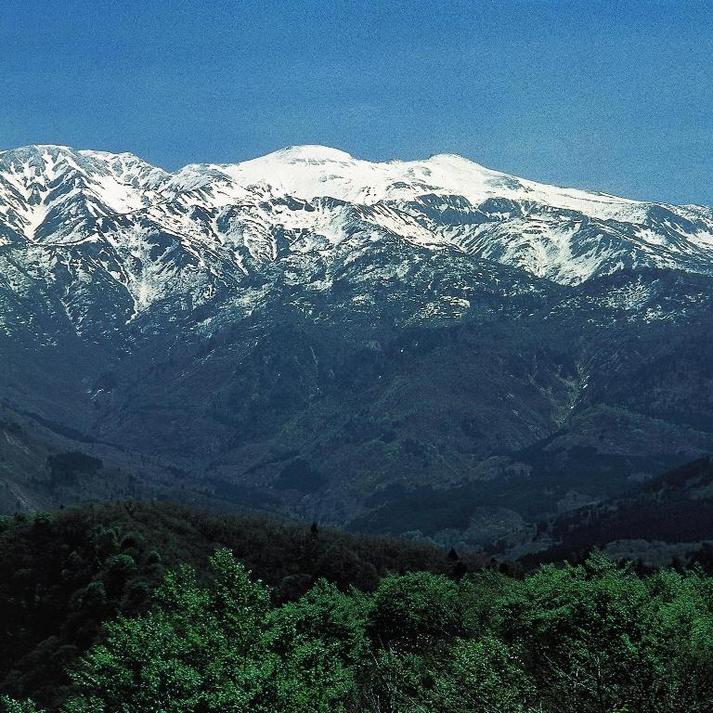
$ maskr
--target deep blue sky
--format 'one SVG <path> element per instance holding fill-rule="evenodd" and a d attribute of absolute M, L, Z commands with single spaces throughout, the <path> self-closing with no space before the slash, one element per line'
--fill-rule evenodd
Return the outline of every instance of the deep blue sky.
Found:
<path fill-rule="evenodd" d="M 2 0 L 0 7 L 0 148 L 42 142 L 132 152 L 169 169 L 193 161 L 239 161 L 291 144 L 322 143 L 367 159 L 418 158 L 441 152 L 456 152 L 499 170 L 553 183 L 583 186 L 636 197 L 713 204 L 713 2 L 562 1 L 370 2 L 140 0 Z"/>

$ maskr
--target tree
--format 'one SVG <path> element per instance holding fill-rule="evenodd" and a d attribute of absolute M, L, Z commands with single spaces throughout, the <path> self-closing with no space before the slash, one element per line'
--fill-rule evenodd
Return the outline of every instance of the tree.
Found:
<path fill-rule="evenodd" d="M 252 582 L 246 569 L 224 548 L 211 557 L 212 578 L 201 585 L 194 570 L 186 566 L 168 575 L 157 593 L 156 604 L 148 614 L 132 618 L 121 618 L 106 625 L 106 640 L 89 651 L 71 676 L 78 691 L 64 706 L 65 713 L 125 713 L 156 709 L 165 713 L 193 712 L 278 713 L 337 713 L 345 710 L 355 687 L 354 669 L 366 648 L 364 636 L 365 604 L 361 595 L 344 595 L 323 580 L 298 602 L 271 610 L 268 591 L 260 582 Z"/>
<path fill-rule="evenodd" d="M 375 593 L 368 627 L 372 637 L 378 645 L 385 646 L 393 645 L 417 649 L 431 646 L 437 641 L 450 639 L 463 633 L 463 617 L 462 602 L 457 584 L 445 577 L 424 572 L 417 572 L 399 576 L 388 576 L 381 581 Z"/>
<path fill-rule="evenodd" d="M 262 683 L 269 674 L 270 661 L 261 643 L 261 634 L 269 604 L 268 590 L 260 583 L 251 581 L 244 567 L 226 550 L 218 550 L 211 558 L 212 579 L 205 587 L 199 584 L 194 570 L 186 566 L 168 575 L 157 593 L 155 607 L 147 614 L 134 618 L 121 618 L 106 625 L 106 642 L 92 648 L 72 674 L 72 679 L 79 693 L 66 703 L 64 709 L 69 713 L 127 712 L 141 710 L 161 710 L 165 712 L 227 710 L 238 711 L 259 710 L 253 706 L 262 689 Z"/>
<path fill-rule="evenodd" d="M 348 595 L 341 592 L 332 584 L 322 579 L 298 601 L 286 604 L 271 612 L 266 637 L 267 647 L 276 659 L 271 682 L 272 711 L 283 711 L 287 713 L 338 713 L 346 710 L 356 693 L 358 668 L 369 656 L 369 644 L 365 635 L 368 598 L 353 589 Z"/>

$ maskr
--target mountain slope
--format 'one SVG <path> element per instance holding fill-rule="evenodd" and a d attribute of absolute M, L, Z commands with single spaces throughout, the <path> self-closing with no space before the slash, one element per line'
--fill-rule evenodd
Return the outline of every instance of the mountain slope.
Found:
<path fill-rule="evenodd" d="M 713 458 L 706 457 L 677 468 L 634 488 L 623 496 L 584 508 L 565 513 L 550 521 L 538 525 L 535 535 L 530 542 L 513 550 L 535 550 L 523 558 L 526 563 L 572 559 L 582 556 L 593 548 L 600 548 L 615 556 L 640 559 L 650 565 L 669 563 L 674 559 L 684 562 L 695 559 L 710 567 L 713 548 Z"/>

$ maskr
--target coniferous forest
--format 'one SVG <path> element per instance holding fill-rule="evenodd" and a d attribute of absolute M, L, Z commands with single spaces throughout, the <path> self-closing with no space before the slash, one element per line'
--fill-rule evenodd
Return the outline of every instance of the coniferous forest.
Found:
<path fill-rule="evenodd" d="M 713 710 L 713 580 L 700 569 L 643 572 L 594 552 L 578 564 L 545 565 L 527 572 L 419 543 L 353 536 L 322 527 L 253 517 L 212 515 L 166 504 L 125 502 L 4 518 L 0 538 L 0 671 L 4 709 L 10 713 L 49 710 L 77 713 L 156 711 L 308 713 L 414 713 L 437 711 L 448 713 L 692 712 Z"/>

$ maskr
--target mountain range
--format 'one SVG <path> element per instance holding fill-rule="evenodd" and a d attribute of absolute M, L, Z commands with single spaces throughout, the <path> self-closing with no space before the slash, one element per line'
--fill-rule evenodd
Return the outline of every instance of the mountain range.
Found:
<path fill-rule="evenodd" d="M 442 543 L 475 546 L 530 529 L 536 521 L 619 496 L 669 468 L 713 451 L 713 209 L 648 202 L 546 185 L 492 171 L 456 155 L 438 155 L 422 161 L 371 163 L 322 146 L 297 146 L 235 165 L 193 164 L 171 173 L 130 155 L 40 145 L 0 151 L 0 509 L 47 508 L 84 499 L 134 496 L 168 498 L 219 507 L 284 513 L 364 531 L 427 537 Z"/>

